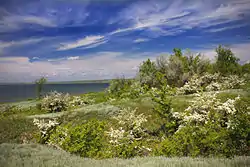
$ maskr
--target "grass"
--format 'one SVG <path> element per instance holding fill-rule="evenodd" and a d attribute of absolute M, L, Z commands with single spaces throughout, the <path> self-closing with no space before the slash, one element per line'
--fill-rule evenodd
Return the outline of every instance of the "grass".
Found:
<path fill-rule="evenodd" d="M 35 101 L 30 101 L 15 103 L 12 104 L 17 105 L 23 110 L 14 110 L 4 114 L 0 114 L 0 165 L 6 167 L 25 166 L 66 166 L 70 167 L 85 166 L 95 166 L 99 167 L 114 166 L 126 167 L 127 166 L 153 166 L 173 167 L 196 166 L 204 167 L 213 166 L 227 166 L 231 167 L 250 166 L 250 157 L 238 157 L 231 159 L 205 158 L 198 158 L 194 159 L 190 158 L 172 158 L 156 157 L 138 158 L 127 160 L 117 159 L 97 160 L 81 158 L 67 153 L 44 146 L 36 144 L 26 144 L 22 145 L 16 144 L 1 144 L 2 143 L 22 143 L 22 136 L 26 135 L 34 135 L 38 133 L 38 129 L 33 125 L 32 120 L 34 118 L 48 118 L 61 117 L 64 124 L 72 120 L 76 123 L 93 118 L 101 119 L 107 119 L 119 112 L 119 108 L 128 107 L 138 107 L 138 113 L 144 113 L 148 118 L 148 122 L 144 127 L 151 131 L 156 131 L 164 121 L 152 110 L 153 104 L 149 97 L 143 97 L 138 99 L 118 100 L 111 102 L 107 102 L 105 96 L 106 96 L 105 92 L 98 92 L 81 95 L 95 100 L 94 104 L 83 106 L 72 110 L 59 113 L 52 113 L 48 114 L 36 109 L 35 106 L 37 102 Z M 192 95 L 184 95 L 180 96 L 172 96 L 172 105 L 175 111 L 182 111 L 187 108 L 190 102 L 195 97 Z M 219 98 L 225 101 L 229 98 L 233 98 L 239 95 L 248 99 L 250 99 L 250 93 L 243 90 L 227 90 L 219 93 Z"/>
<path fill-rule="evenodd" d="M 35 126 L 33 125 L 32 120 L 29 120 L 23 117 L 6 117 L 8 118 L 4 118 L 0 119 L 0 143 L 22 143 L 22 136 L 25 135 L 32 135 L 37 130 Z"/>
<path fill-rule="evenodd" d="M 34 144 L 22 144 L 24 145 L 16 144 L 0 144 L 0 164 L 5 167 L 31 167 L 35 166 L 40 167 L 82 167 L 86 166 L 95 167 L 212 167 L 246 167 L 250 166 L 250 157 L 237 157 L 230 159 L 208 158 L 190 158 L 186 157 L 180 158 L 150 157 L 145 157 L 129 159 L 114 159 L 96 160 L 84 158 L 79 157 L 74 155 L 70 155 L 69 153 L 51 148 L 42 145 Z"/>

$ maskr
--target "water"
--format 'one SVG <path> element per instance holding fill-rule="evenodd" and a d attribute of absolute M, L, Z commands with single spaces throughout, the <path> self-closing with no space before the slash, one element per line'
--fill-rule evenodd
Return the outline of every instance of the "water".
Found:
<path fill-rule="evenodd" d="M 31 99 L 36 98 L 36 85 L 32 84 L 12 84 L 8 85 L 0 85 L 0 103 L 7 102 L 14 102 L 27 100 L 33 98 Z M 45 84 L 43 88 L 43 93 L 46 93 L 54 90 L 59 92 L 68 93 L 72 95 L 77 95 L 90 92 L 97 92 L 105 90 L 109 85 L 108 83 L 83 83 L 81 84 Z"/>

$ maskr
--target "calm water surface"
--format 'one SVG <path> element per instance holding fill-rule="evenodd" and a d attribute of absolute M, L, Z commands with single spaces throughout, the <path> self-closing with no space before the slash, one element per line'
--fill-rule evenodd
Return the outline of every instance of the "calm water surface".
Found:
<path fill-rule="evenodd" d="M 36 96 L 36 85 L 30 84 L 13 84 L 9 85 L 0 85 L 0 101 L 1 103 L 6 102 L 15 102 L 29 99 L 30 98 L 35 98 Z M 81 84 L 45 84 L 43 88 L 43 93 L 46 93 L 54 90 L 59 92 L 68 93 L 72 95 L 77 95 L 90 92 L 97 92 L 105 90 L 109 85 L 108 83 L 83 83 Z"/>

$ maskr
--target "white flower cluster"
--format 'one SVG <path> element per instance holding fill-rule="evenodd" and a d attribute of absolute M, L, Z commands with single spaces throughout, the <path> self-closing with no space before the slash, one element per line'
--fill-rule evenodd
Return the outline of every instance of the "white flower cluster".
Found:
<path fill-rule="evenodd" d="M 67 109 L 70 97 L 69 98 L 69 94 L 65 94 L 59 93 L 55 91 L 53 92 L 52 92 L 47 95 L 42 99 L 41 104 L 42 109 L 43 109 L 49 112 L 59 112 L 64 110 Z"/>
<path fill-rule="evenodd" d="M 107 132 L 107 133 L 111 139 L 109 142 L 112 144 L 119 145 L 120 145 L 120 141 L 125 137 L 125 130 L 121 127 L 118 129 L 114 129 L 111 127 L 109 132 Z"/>
<path fill-rule="evenodd" d="M 182 87 L 177 89 L 176 95 L 177 94 L 189 94 L 198 93 L 204 91 L 217 91 L 227 89 L 232 89 L 239 88 L 240 86 L 245 84 L 243 79 L 236 75 L 232 75 L 225 77 L 220 76 L 220 74 L 219 73 L 211 74 L 207 73 L 200 77 L 196 75 L 195 75 Z"/>
<path fill-rule="evenodd" d="M 74 107 L 85 104 L 83 100 L 82 100 L 80 96 L 73 96 L 71 100 L 69 101 L 69 105 L 73 107 Z"/>
<path fill-rule="evenodd" d="M 176 90 L 178 91 L 175 93 L 180 94 L 190 94 L 197 93 L 202 91 L 201 84 L 202 84 L 202 80 L 200 78 L 199 79 L 197 75 L 195 75 L 187 82 L 186 82 L 184 86 Z"/>
<path fill-rule="evenodd" d="M 244 79 L 239 77 L 240 76 L 235 75 L 231 75 L 227 77 L 222 77 L 222 85 L 223 89 L 233 89 L 238 88 L 243 85 L 245 84 L 245 80 Z"/>
<path fill-rule="evenodd" d="M 48 135 L 49 131 L 58 125 L 59 125 L 59 124 L 56 119 L 46 121 L 43 119 L 40 120 L 35 118 L 33 121 L 33 123 L 36 127 L 37 126 L 41 133 L 42 137 L 44 137 Z"/>
<path fill-rule="evenodd" d="M 205 90 L 208 91 L 218 91 L 222 89 L 222 85 L 217 82 L 213 82 L 211 83 L 207 86 L 206 86 Z"/>
<path fill-rule="evenodd" d="M 211 94 L 213 93 L 208 93 L 199 95 L 198 96 L 196 100 L 192 101 L 192 105 L 187 108 L 183 113 L 177 113 L 174 115 L 182 120 L 182 127 L 190 123 L 196 125 L 203 125 L 205 124 L 212 119 L 213 119 L 214 114 L 220 114 L 228 117 L 236 114 L 236 110 L 234 105 L 236 101 L 240 99 L 240 97 L 236 97 L 235 99 L 229 99 L 225 102 L 224 103 L 215 97 L 217 93 Z M 224 123 L 227 124 L 230 122 L 230 119 L 229 119 Z M 216 118 L 219 119 L 221 118 Z"/>
<path fill-rule="evenodd" d="M 135 140 L 141 140 L 144 132 L 144 130 L 142 126 L 143 123 L 147 121 L 147 120 L 144 114 L 135 115 L 137 109 L 131 110 L 130 108 L 126 108 L 121 110 L 119 115 L 114 117 L 113 118 L 118 121 L 118 123 L 122 126 L 118 129 L 113 129 L 112 127 L 108 133 L 107 131 L 107 133 L 111 139 L 110 142 L 117 145 L 121 144 L 123 143 L 121 143 L 123 139 L 127 139 L 131 142 L 133 142 Z"/>

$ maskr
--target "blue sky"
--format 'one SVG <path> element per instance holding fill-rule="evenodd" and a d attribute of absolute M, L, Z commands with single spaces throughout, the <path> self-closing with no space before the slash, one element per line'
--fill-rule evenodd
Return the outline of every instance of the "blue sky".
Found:
<path fill-rule="evenodd" d="M 42 76 L 46 76 L 51 81 L 85 80 L 92 79 L 105 79 L 114 78 L 123 75 L 127 77 L 131 77 L 135 76 L 139 64 L 144 60 L 148 58 L 154 59 L 161 54 L 169 54 L 176 47 L 184 49 L 189 49 L 195 53 L 200 51 L 206 57 L 213 59 L 215 55 L 214 49 L 219 44 L 223 44 L 229 46 L 242 62 L 250 61 L 250 0 L 128 0 L 35 0 L 0 0 L 0 82 L 30 82 Z"/>

